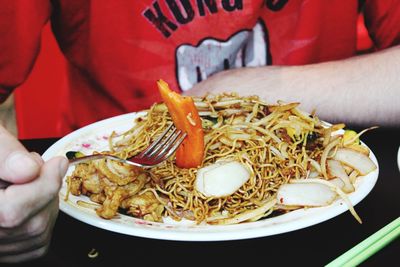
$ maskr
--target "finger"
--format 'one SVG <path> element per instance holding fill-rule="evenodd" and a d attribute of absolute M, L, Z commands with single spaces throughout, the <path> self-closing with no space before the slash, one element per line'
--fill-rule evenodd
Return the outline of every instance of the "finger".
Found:
<path fill-rule="evenodd" d="M 1 256 L 0 254 L 0 263 L 19 263 L 24 262 L 38 258 L 46 254 L 46 253 L 48 249 L 48 245 L 45 246 L 41 247 L 40 247 L 31 251 L 15 255 L 7 255 Z"/>
<path fill-rule="evenodd" d="M 11 186 L 11 183 L 0 179 L 0 189 L 4 189 L 8 187 L 10 184 Z"/>
<path fill-rule="evenodd" d="M 27 219 L 38 212 L 44 207 L 50 203 L 52 199 L 57 197 L 61 184 L 62 179 L 65 174 L 68 167 L 68 162 L 66 158 L 62 157 L 55 157 L 44 164 L 41 169 L 40 176 L 35 180 L 29 183 L 17 185 L 12 185 L 0 192 L 0 226 L 12 228 L 22 224 Z"/>
<path fill-rule="evenodd" d="M 50 244 L 51 236 L 58 211 L 58 202 L 54 200 L 51 204 L 39 213 L 31 220 L 23 225 L 22 228 L 26 231 L 20 236 L 12 236 L 9 238 L 0 239 L 0 256 L 19 255 L 23 255 L 41 248 L 46 247 Z"/>
<path fill-rule="evenodd" d="M 40 167 L 36 160 L 23 146 L 16 138 L 9 133 L 0 125 L 0 178 L 11 183 L 17 183 L 15 184 L 25 183 L 30 181 L 38 175 Z"/>
<path fill-rule="evenodd" d="M 17 233 L 11 233 L 6 229 L 5 234 L 13 235 L 11 239 L 7 238 L 2 238 L 0 235 L 0 262 L 6 263 L 20 262 L 35 259 L 45 254 L 49 246 L 53 229 L 58 212 L 58 199 L 56 199 L 46 207 L 33 218 L 20 227 L 21 229 L 16 230 Z M 2 232 L 1 228 L 0 232 Z"/>
<path fill-rule="evenodd" d="M 44 161 L 40 155 L 38 153 L 34 152 L 30 152 L 30 155 L 31 153 L 33 159 L 36 161 L 39 166 L 43 165 Z M 4 180 L 0 179 L 0 189 L 4 189 L 11 185 L 13 183 L 9 182 L 8 182 Z"/>
<path fill-rule="evenodd" d="M 39 154 L 36 152 L 30 152 L 30 153 L 32 157 L 37 163 L 40 167 L 41 166 L 44 164 L 44 161 L 40 154 Z"/>
<path fill-rule="evenodd" d="M 45 246 L 50 242 L 51 232 L 50 227 L 47 227 L 44 232 L 40 233 L 39 235 L 31 236 L 28 238 L 20 240 L 12 241 L 11 241 L 7 243 L 0 243 L 0 255 L 8 255 L 19 254 L 33 250 Z"/>
<path fill-rule="evenodd" d="M 58 212 L 58 198 L 54 198 L 48 206 L 45 207 L 31 218 L 21 225 L 13 228 L 0 228 L 0 251 L 2 251 L 1 246 L 8 244 L 31 239 L 41 235 L 54 225 Z"/>

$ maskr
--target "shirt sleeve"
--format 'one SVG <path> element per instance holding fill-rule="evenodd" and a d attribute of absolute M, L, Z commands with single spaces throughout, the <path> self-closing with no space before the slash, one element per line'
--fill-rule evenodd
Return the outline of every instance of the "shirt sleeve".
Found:
<path fill-rule="evenodd" d="M 51 8 L 50 0 L 0 0 L 0 103 L 4 102 L 13 89 L 25 81 L 32 68 L 40 48 L 40 38 L 43 27 L 49 19 Z"/>
<path fill-rule="evenodd" d="M 400 44 L 400 4 L 398 0 L 365 0 L 364 13 L 366 27 L 372 40 L 377 49 L 383 49 Z"/>

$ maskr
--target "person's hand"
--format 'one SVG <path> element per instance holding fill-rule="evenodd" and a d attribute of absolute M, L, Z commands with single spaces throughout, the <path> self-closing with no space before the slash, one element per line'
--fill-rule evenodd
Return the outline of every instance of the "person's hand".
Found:
<path fill-rule="evenodd" d="M 42 159 L 38 153 L 30 153 L 10 134 L 0 125 L 0 245 L 0 262 L 6 263 L 26 261 L 32 259 L 42 256 L 47 252 L 53 226 L 58 213 L 58 192 L 60 188 L 62 178 L 65 174 L 68 166 L 68 161 L 62 157 L 57 157 L 45 162 Z"/>

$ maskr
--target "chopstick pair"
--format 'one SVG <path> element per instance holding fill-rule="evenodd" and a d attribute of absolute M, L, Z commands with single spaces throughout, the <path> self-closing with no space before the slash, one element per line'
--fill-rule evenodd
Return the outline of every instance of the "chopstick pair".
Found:
<path fill-rule="evenodd" d="M 324 267 L 345 266 L 356 266 L 364 261 L 388 244 L 400 235 L 400 217 L 399 217 L 393 221 L 360 243 L 337 258 Z"/>

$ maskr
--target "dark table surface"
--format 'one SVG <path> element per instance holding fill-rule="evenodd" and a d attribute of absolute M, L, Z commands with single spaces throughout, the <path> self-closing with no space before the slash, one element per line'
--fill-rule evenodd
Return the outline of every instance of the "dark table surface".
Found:
<path fill-rule="evenodd" d="M 125 235 L 97 228 L 79 221 L 61 212 L 56 223 L 49 252 L 46 256 L 40 259 L 22 265 L 27 266 L 123 266 L 154 265 L 163 264 L 169 266 L 214 266 L 218 264 L 225 266 L 242 264 L 246 266 L 258 265 L 269 266 L 323 266 L 353 247 L 395 219 L 400 216 L 400 173 L 396 162 L 397 156 L 397 150 L 400 145 L 400 129 L 379 128 L 363 134 L 362 139 L 372 150 L 378 159 L 379 167 L 379 178 L 374 188 L 365 199 L 355 206 L 357 212 L 363 220 L 363 224 L 359 224 L 348 211 L 340 215 L 322 223 L 292 232 L 259 238 L 231 241 L 201 242 L 191 242 L 156 240 Z M 361 266 L 400 266 L 400 239 L 398 238 L 364 262 Z M 58 139 L 37 139 L 35 140 L 22 140 L 24 145 L 30 150 L 42 153 Z M 94 248 L 99 255 L 95 258 L 89 258 L 88 253 Z"/>

